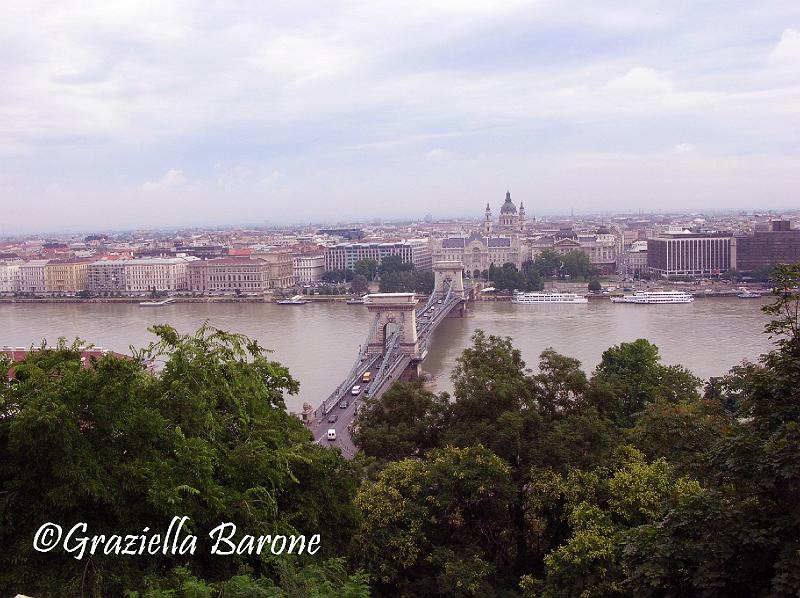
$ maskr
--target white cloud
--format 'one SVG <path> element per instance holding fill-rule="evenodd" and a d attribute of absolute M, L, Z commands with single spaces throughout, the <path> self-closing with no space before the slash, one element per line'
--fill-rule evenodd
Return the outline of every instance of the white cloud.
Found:
<path fill-rule="evenodd" d="M 800 31 L 790 28 L 783 31 L 780 41 L 767 57 L 767 63 L 775 65 L 780 65 L 791 64 L 800 67 Z"/>
<path fill-rule="evenodd" d="M 690 143 L 681 143 L 673 146 L 672 151 L 677 154 L 683 154 L 692 152 L 696 149 L 694 145 Z"/>
<path fill-rule="evenodd" d="M 186 177 L 183 171 L 178 169 L 169 169 L 162 177 L 155 181 L 147 181 L 141 185 L 142 190 L 147 192 L 168 190 L 183 186 L 187 181 Z"/>
<path fill-rule="evenodd" d="M 440 148 L 436 148 L 431 150 L 426 153 L 426 158 L 430 160 L 439 161 L 446 157 L 449 154 L 444 149 Z"/>

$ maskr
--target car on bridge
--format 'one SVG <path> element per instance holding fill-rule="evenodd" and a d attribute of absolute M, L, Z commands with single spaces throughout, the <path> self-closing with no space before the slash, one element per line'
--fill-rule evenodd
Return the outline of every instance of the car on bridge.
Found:
<path fill-rule="evenodd" d="M 443 302 L 441 299 L 437 301 L 437 304 L 442 304 Z"/>
<path fill-rule="evenodd" d="M 344 400 L 343 400 L 339 403 L 339 407 L 342 409 L 346 409 L 349 405 L 348 401 Z"/>
<path fill-rule="evenodd" d="M 327 434 L 327 440 L 330 441 L 335 441 L 337 437 L 336 430 L 334 429 L 328 429 Z"/>
<path fill-rule="evenodd" d="M 351 394 L 354 396 L 357 396 L 361 391 L 361 386 L 359 385 L 354 385 L 351 390 Z"/>
<path fill-rule="evenodd" d="M 328 418 L 328 423 L 336 423 L 338 420 L 338 414 L 331 414 Z"/>

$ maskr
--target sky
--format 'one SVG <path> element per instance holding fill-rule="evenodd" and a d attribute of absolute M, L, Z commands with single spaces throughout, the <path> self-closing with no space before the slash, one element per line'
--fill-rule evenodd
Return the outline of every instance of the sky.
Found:
<path fill-rule="evenodd" d="M 533 214 L 800 207 L 800 1 L 705 1 L 572 2 L 493 0 L 215 1 L 11 1 L 2 2 L 0 19 L 0 235 L 41 231 L 310 222 L 481 215 L 488 201 L 497 212 L 507 190 Z"/>

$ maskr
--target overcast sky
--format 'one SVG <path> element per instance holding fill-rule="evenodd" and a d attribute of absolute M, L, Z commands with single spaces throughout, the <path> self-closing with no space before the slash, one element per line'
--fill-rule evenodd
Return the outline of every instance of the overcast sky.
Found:
<path fill-rule="evenodd" d="M 738 1 L 591 2 L 430 0 L 328 2 L 312 1 L 35 2 L 14 0 L 0 7 L 0 234 L 44 230 L 336 220 L 481 214 L 488 200 L 497 211 L 507 188 L 532 213 L 800 206 L 800 2 Z"/>

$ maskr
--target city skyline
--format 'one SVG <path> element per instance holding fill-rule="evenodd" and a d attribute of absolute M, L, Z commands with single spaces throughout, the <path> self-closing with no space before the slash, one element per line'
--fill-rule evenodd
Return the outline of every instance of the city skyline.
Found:
<path fill-rule="evenodd" d="M 535 215 L 674 211 L 779 210 L 797 205 L 798 135 L 800 128 L 800 6 L 790 2 L 768 2 L 756 8 L 743 2 L 684 7 L 655 2 L 629 6 L 608 1 L 578 8 L 546 3 L 347 3 L 324 15 L 311 3 L 263 6 L 227 5 L 222 9 L 189 2 L 168 7 L 127 2 L 110 6 L 11 4 L 0 27 L 4 40 L 0 61 L 7 83 L 0 110 L 0 205 L 5 213 L 28 212 L 33 218 L 0 221 L 0 236 L 45 231 L 108 230 L 326 222 L 471 217 L 485 203 L 497 204 L 506 188 Z"/>

